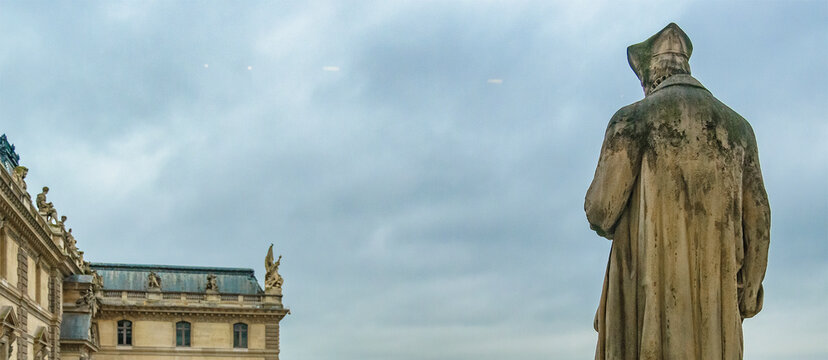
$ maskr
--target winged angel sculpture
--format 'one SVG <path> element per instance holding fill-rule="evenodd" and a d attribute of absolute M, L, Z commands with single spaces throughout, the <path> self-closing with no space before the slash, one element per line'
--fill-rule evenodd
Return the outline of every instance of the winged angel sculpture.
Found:
<path fill-rule="evenodd" d="M 283 278 L 279 275 L 278 270 L 282 256 L 280 255 L 276 261 L 274 261 L 273 248 L 273 244 L 271 244 L 268 251 L 265 261 L 265 268 L 266 272 L 265 279 L 265 291 L 274 288 L 281 289 L 283 284 Z"/>

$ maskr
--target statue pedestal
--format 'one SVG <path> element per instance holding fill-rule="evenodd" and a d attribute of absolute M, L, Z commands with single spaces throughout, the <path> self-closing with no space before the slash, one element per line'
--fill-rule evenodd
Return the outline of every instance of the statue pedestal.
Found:
<path fill-rule="evenodd" d="M 282 305 L 282 288 L 270 288 L 265 290 L 265 294 L 263 298 L 263 304 L 274 305 L 281 307 Z"/>
<path fill-rule="evenodd" d="M 218 291 L 212 290 L 206 290 L 206 301 L 211 302 L 219 302 L 221 301 L 221 297 Z"/>
<path fill-rule="evenodd" d="M 147 299 L 155 301 L 162 300 L 162 296 L 161 289 L 153 288 L 147 290 Z"/>

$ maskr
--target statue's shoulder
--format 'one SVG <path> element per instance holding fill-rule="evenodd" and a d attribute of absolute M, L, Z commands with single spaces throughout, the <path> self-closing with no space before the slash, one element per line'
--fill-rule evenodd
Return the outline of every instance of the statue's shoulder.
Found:
<path fill-rule="evenodd" d="M 755 136 L 751 126 L 747 120 L 716 97 L 696 79 L 688 75 L 681 75 L 672 77 L 659 86 L 654 93 L 643 100 L 640 109 L 655 121 L 661 121 L 669 117 L 673 114 L 681 114 L 681 108 L 695 107 L 698 112 L 709 114 L 709 118 L 703 120 L 707 127 L 719 127 L 725 130 L 728 135 L 728 141 L 750 148 L 755 146 Z M 676 77 L 675 81 L 669 81 Z"/>
<path fill-rule="evenodd" d="M 642 119 L 637 115 L 640 104 L 643 101 L 638 101 L 638 102 L 625 106 L 618 110 L 611 118 L 608 125 L 608 129 L 611 128 L 621 128 L 630 126 L 640 122 Z"/>
<path fill-rule="evenodd" d="M 734 110 L 714 97 L 715 105 L 715 111 L 719 114 L 720 126 L 724 127 L 727 132 L 730 140 L 740 140 L 745 147 L 755 149 L 756 145 L 754 130 L 748 121 Z"/>
<path fill-rule="evenodd" d="M 640 104 L 643 100 L 630 104 L 625 106 L 616 111 L 612 118 L 613 119 L 618 119 L 627 118 L 633 116 L 636 112 Z"/>

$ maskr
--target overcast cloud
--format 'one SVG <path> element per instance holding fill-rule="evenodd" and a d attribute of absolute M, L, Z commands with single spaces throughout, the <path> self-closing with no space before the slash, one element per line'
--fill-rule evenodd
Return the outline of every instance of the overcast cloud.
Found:
<path fill-rule="evenodd" d="M 756 133 L 773 216 L 769 266 L 765 283 L 765 311 L 744 323 L 746 359 L 823 359 L 828 357 L 828 236 L 828 103 L 826 49 L 828 42 L 828 1 L 681 2 L 411 1 L 190 1 L 1 3 L 0 9 L 0 128 L 18 148 L 32 192 L 46 184 L 60 213 L 66 215 L 88 260 L 106 262 L 252 267 L 263 278 L 263 258 L 271 241 L 283 256 L 284 301 L 293 311 L 282 323 L 282 358 L 307 360 L 510 359 L 591 359 L 597 337 L 592 328 L 610 244 L 590 231 L 583 212 L 583 196 L 591 180 L 607 121 L 617 109 L 644 96 L 626 61 L 625 48 L 647 38 L 674 20 L 693 40 L 692 73 L 719 98 L 750 121 Z"/>

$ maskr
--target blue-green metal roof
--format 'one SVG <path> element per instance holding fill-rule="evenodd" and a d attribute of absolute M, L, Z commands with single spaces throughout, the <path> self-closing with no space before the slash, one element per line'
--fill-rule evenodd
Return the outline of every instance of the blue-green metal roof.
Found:
<path fill-rule="evenodd" d="M 203 267 L 164 265 L 135 264 L 92 263 L 91 267 L 102 277 L 105 290 L 147 291 L 147 281 L 150 271 L 155 272 L 161 279 L 161 292 L 187 292 L 204 293 L 206 288 L 208 274 L 216 275 L 219 292 L 229 294 L 259 294 L 263 292 L 255 277 L 253 269 L 240 268 Z"/>
<path fill-rule="evenodd" d="M 93 275 L 74 274 L 67 277 L 63 280 L 64 282 L 83 283 L 92 283 L 93 281 Z"/>
<path fill-rule="evenodd" d="M 85 313 L 77 314 L 79 313 L 64 313 L 62 318 L 60 334 L 61 340 L 82 340 L 93 341 L 88 337 L 90 336 L 89 332 L 91 324 L 91 314 Z"/>

